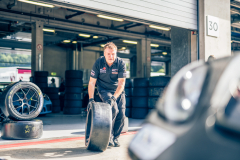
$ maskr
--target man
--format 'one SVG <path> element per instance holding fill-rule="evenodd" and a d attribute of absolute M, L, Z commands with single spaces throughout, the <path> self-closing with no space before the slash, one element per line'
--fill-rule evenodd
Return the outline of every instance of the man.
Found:
<path fill-rule="evenodd" d="M 125 104 L 126 106 L 124 87 L 125 86 L 126 70 L 125 64 L 121 58 L 117 57 L 117 48 L 115 44 L 111 42 L 104 45 L 104 56 L 98 58 L 94 65 L 92 69 L 88 87 L 89 99 L 89 103 L 94 102 L 94 94 L 95 86 L 96 82 L 99 95 L 103 102 L 109 103 L 112 108 L 112 129 L 109 144 L 109 146 L 113 146 L 118 147 L 120 146 L 118 139 L 122 130 L 124 125 L 125 111 Z"/>

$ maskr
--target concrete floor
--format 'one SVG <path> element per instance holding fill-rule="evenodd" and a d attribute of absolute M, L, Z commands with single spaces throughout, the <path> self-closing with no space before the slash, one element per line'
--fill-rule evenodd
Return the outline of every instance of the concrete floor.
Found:
<path fill-rule="evenodd" d="M 79 115 L 65 115 L 61 113 L 56 114 L 49 114 L 43 117 L 39 117 L 36 119 L 41 119 L 44 125 L 43 128 L 43 135 L 40 139 L 28 140 L 6 140 L 0 139 L 0 160 L 5 159 L 9 159 L 13 160 L 18 159 L 81 159 L 85 160 L 102 159 L 110 159 L 123 160 L 130 159 L 127 152 L 127 148 L 129 143 L 133 137 L 136 132 L 135 131 L 141 128 L 143 120 L 133 119 L 129 119 L 129 132 L 121 135 L 118 141 L 121 143 L 121 147 L 109 147 L 106 151 L 102 152 L 95 152 L 86 150 L 84 137 L 85 133 L 85 119 L 87 118 Z"/>

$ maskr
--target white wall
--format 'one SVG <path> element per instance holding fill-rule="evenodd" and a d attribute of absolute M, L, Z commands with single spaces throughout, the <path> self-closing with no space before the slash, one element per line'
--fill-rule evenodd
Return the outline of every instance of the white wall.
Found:
<path fill-rule="evenodd" d="M 207 60 L 210 55 L 214 55 L 215 58 L 219 58 L 232 55 L 231 54 L 231 26 L 230 5 L 230 0 L 203 0 L 199 1 L 199 11 L 200 21 L 199 19 L 200 26 L 199 31 L 200 39 L 200 43 L 199 47 L 200 51 L 200 59 L 202 59 Z M 220 36 L 216 37 L 207 36 L 206 31 L 207 27 L 206 26 L 206 16 L 208 15 L 213 16 L 218 18 L 219 20 L 219 35 Z"/>

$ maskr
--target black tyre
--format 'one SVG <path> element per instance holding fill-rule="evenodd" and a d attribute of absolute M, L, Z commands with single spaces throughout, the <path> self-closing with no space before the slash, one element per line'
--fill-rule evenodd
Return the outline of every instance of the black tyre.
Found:
<path fill-rule="evenodd" d="M 165 87 L 149 87 L 148 90 L 148 95 L 151 96 L 156 96 L 160 97 L 162 95 L 164 88 Z"/>
<path fill-rule="evenodd" d="M 148 96 L 148 88 L 133 88 L 133 96 Z"/>
<path fill-rule="evenodd" d="M 47 88 L 48 86 L 48 84 L 46 83 L 34 83 L 40 88 Z"/>
<path fill-rule="evenodd" d="M 47 83 L 48 80 L 47 77 L 35 77 L 35 83 Z"/>
<path fill-rule="evenodd" d="M 65 94 L 65 100 L 81 100 L 82 98 L 82 94 Z"/>
<path fill-rule="evenodd" d="M 148 106 L 148 97 L 132 97 L 132 107 L 134 107 L 141 108 L 139 107 L 143 108 L 147 108 Z"/>
<path fill-rule="evenodd" d="M 133 87 L 148 87 L 149 79 L 147 78 L 137 78 L 133 79 Z"/>
<path fill-rule="evenodd" d="M 53 87 L 47 87 L 46 89 L 45 87 L 45 92 L 48 93 L 58 93 L 59 92 L 59 88 Z"/>
<path fill-rule="evenodd" d="M 155 108 L 157 102 L 159 98 L 160 97 L 148 97 L 148 108 Z"/>
<path fill-rule="evenodd" d="M 52 109 L 52 113 L 59 113 L 61 110 L 61 106 L 60 105 L 58 106 L 53 106 Z"/>
<path fill-rule="evenodd" d="M 59 95 L 56 93 L 50 93 L 52 94 L 48 93 L 47 95 L 48 95 L 51 101 L 54 100 L 59 100 Z"/>
<path fill-rule="evenodd" d="M 112 113 L 111 106 L 105 103 L 101 103 L 97 102 L 95 103 L 91 103 L 89 107 L 89 110 L 87 115 L 85 133 L 85 144 L 88 150 L 103 151 L 105 151 L 107 148 L 109 141 L 112 125 Z"/>
<path fill-rule="evenodd" d="M 83 91 L 82 87 L 67 87 L 66 86 L 65 91 L 66 94 L 71 93 L 78 93 L 79 94 L 83 92 Z"/>
<path fill-rule="evenodd" d="M 80 107 L 81 109 L 82 105 L 82 101 L 80 100 L 65 100 L 64 104 L 64 108 L 65 107 L 75 108 Z"/>
<path fill-rule="evenodd" d="M 128 97 L 132 96 L 133 88 L 125 88 L 125 93 L 127 98 Z"/>
<path fill-rule="evenodd" d="M 125 116 L 129 118 L 131 118 L 131 109 L 133 108 L 126 108 L 125 112 Z"/>
<path fill-rule="evenodd" d="M 125 84 L 125 88 L 129 88 L 133 87 L 133 79 L 126 79 Z"/>
<path fill-rule="evenodd" d="M 73 79 L 82 79 L 83 77 L 83 72 L 79 70 L 66 70 L 65 73 L 65 78 L 68 79 L 66 78 Z"/>
<path fill-rule="evenodd" d="M 34 77 L 47 77 L 48 75 L 48 71 L 35 71 L 34 73 Z"/>
<path fill-rule="evenodd" d="M 60 100 L 58 99 L 53 99 L 55 100 L 51 100 L 53 106 L 60 106 Z"/>
<path fill-rule="evenodd" d="M 131 117 L 137 119 L 143 119 L 147 116 L 148 112 L 148 108 L 132 108 Z"/>
<path fill-rule="evenodd" d="M 170 77 L 166 77 L 161 76 L 157 77 L 151 77 L 149 80 L 149 86 L 156 86 L 165 87 L 169 82 L 170 81 Z"/>
<path fill-rule="evenodd" d="M 81 114 L 82 108 L 78 107 L 76 108 L 70 107 L 72 108 L 68 107 L 64 107 L 63 109 L 63 113 L 65 114 L 69 114 L 73 115 L 77 114 Z"/>
<path fill-rule="evenodd" d="M 43 107 L 43 95 L 39 87 L 34 84 L 30 82 L 17 82 L 10 85 L 3 91 L 1 96 L 2 96 L 4 100 L 0 101 L 0 106 L 2 111 L 6 117 L 15 120 L 31 120 L 37 117 L 40 113 Z"/>
<path fill-rule="evenodd" d="M 83 85 L 83 80 L 81 79 L 66 79 L 66 87 L 82 87 Z"/>
<path fill-rule="evenodd" d="M 131 107 L 131 103 L 132 97 L 126 97 L 126 107 L 129 108 Z"/>
<path fill-rule="evenodd" d="M 41 137 L 43 133 L 43 124 L 41 120 L 33 120 L 31 121 L 14 121 L 4 122 L 2 128 L 2 134 L 1 138 L 4 139 L 10 139 L 14 140 L 23 139 L 36 139 Z"/>

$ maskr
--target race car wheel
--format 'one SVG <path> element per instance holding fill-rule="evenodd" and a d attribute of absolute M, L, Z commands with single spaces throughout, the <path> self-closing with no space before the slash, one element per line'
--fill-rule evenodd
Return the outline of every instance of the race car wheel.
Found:
<path fill-rule="evenodd" d="M 2 96 L 3 100 L 1 101 L 0 102 L 0 106 L 2 111 L 6 117 L 7 118 L 9 118 L 13 120 L 29 120 L 33 119 L 39 115 L 43 107 L 43 96 L 41 91 L 38 86 L 30 82 L 17 82 L 10 85 L 3 91 Z"/>
<path fill-rule="evenodd" d="M 41 120 L 34 120 L 30 121 L 13 121 L 3 122 L 2 129 L 2 139 L 36 139 L 41 137 L 43 133 L 43 124 Z"/>
<path fill-rule="evenodd" d="M 112 111 L 110 105 L 106 103 L 96 102 L 89 104 L 88 108 L 88 112 L 86 121 L 85 138 L 85 144 L 88 150 L 100 151 L 104 151 L 106 150 L 108 145 L 111 132 L 112 124 Z"/>

